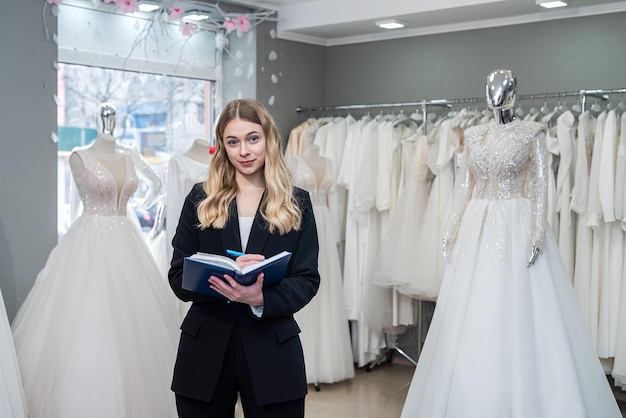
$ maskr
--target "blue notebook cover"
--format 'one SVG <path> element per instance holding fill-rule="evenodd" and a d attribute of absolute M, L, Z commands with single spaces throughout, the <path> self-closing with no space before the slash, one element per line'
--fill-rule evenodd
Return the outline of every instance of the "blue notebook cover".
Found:
<path fill-rule="evenodd" d="M 264 286 L 271 286 L 280 282 L 284 276 L 288 264 L 291 256 L 290 252 L 285 251 L 256 264 L 247 266 L 240 272 L 235 261 L 225 256 L 210 254 L 199 253 L 184 259 L 182 285 L 183 289 L 220 298 L 225 299 L 222 295 L 211 289 L 208 280 L 211 275 L 223 278 L 226 273 L 234 278 L 238 283 L 248 286 L 254 283 L 259 273 L 264 272 Z"/>

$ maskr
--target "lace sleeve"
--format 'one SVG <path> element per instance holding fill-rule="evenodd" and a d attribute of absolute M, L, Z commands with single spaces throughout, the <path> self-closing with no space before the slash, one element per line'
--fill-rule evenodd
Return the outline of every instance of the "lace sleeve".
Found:
<path fill-rule="evenodd" d="M 447 222 L 444 232 L 443 241 L 444 239 L 444 257 L 446 248 L 449 252 L 455 241 L 464 210 L 472 194 L 474 185 L 474 179 L 469 169 L 469 147 L 466 142 L 461 155 L 461 163 L 456 177 L 455 186 Z"/>
<path fill-rule="evenodd" d="M 539 250 L 543 250 L 544 239 L 547 221 L 548 185 L 548 167 L 547 162 L 548 158 L 548 154 L 546 142 L 546 132 L 544 127 L 536 134 L 531 143 L 532 148 L 530 157 L 531 161 L 528 180 L 528 194 L 532 204 L 532 226 L 531 245 L 538 248 Z"/>

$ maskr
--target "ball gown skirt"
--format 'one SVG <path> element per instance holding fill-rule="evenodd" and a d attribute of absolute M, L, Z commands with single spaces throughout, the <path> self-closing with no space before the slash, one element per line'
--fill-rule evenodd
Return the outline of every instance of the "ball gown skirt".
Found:
<path fill-rule="evenodd" d="M 27 417 L 27 413 L 25 397 L 18 363 L 14 346 L 13 337 L 5 308 L 2 292 L 0 292 L 0 417 L 5 418 L 23 418 Z"/>
<path fill-rule="evenodd" d="M 505 200 L 472 199 L 465 210 L 450 262 L 446 266 L 436 310 L 402 412 L 402 418 L 622 418 L 618 407 L 583 322 L 570 281 L 551 232 L 546 232 L 544 249 L 534 264 L 527 268 L 531 226 L 531 202 L 523 197 Z"/>
<path fill-rule="evenodd" d="M 72 225 L 59 243 L 52 251 L 13 324 L 14 338 L 31 416 L 38 418 L 176 418 L 173 392 L 169 391 L 176 352 L 179 320 L 167 288 L 138 228 L 125 216 L 82 215 Z"/>

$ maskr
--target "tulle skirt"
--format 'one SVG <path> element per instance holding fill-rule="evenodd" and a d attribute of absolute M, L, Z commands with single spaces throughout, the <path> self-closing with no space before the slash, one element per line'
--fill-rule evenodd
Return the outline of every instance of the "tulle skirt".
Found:
<path fill-rule="evenodd" d="M 434 316 L 403 408 L 402 417 L 437 418 L 621 418 L 621 414 L 583 322 L 570 281 L 550 230 L 546 232 L 544 249 L 534 265 L 527 267 L 530 250 L 531 205 L 528 199 L 471 200 L 465 211 L 451 259 L 446 267 Z"/>
<path fill-rule="evenodd" d="M 27 417 L 27 412 L 25 398 L 17 359 L 11 330 L 6 312 L 2 294 L 0 291 L 0 417 L 13 418 L 23 418 Z"/>
<path fill-rule="evenodd" d="M 318 268 L 320 275 L 320 286 L 316 295 L 309 303 L 294 316 L 301 329 L 300 339 L 303 347 L 307 379 L 307 383 L 332 383 L 354 377 L 354 363 L 350 338 L 349 327 L 343 290 L 342 277 L 337 248 L 337 232 L 333 227 L 333 223 L 329 209 L 323 206 L 313 206 L 317 227 L 320 252 L 318 258 Z"/>
<path fill-rule="evenodd" d="M 165 283 L 139 230 L 125 216 L 82 216 L 77 219 L 50 255 L 13 323 L 13 334 L 29 409 L 33 418 L 176 418 L 174 397 L 170 387 L 180 321 Z"/>

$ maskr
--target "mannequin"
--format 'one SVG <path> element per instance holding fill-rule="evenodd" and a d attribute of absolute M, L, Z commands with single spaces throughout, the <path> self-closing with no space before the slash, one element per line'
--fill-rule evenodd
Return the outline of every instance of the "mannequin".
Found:
<path fill-rule="evenodd" d="M 165 208 L 165 252 L 166 268 L 163 275 L 163 279 L 167 284 L 167 272 L 173 253 L 172 240 L 176 231 L 185 198 L 195 184 L 205 181 L 213 156 L 210 152 L 210 143 L 204 139 L 199 137 L 194 139 L 189 149 L 184 153 L 173 156 L 168 160 Z M 183 319 L 192 303 L 180 301 L 172 292 L 172 300 Z"/>
<path fill-rule="evenodd" d="M 116 124 L 116 111 L 113 105 L 105 102 L 101 104 L 99 113 L 96 118 L 96 124 L 99 132 L 92 143 L 83 147 L 79 147 L 75 150 L 84 150 L 96 159 L 113 177 L 119 191 L 122 186 L 126 175 L 127 162 L 125 157 L 129 156 L 132 163 L 130 167 L 134 168 L 134 172 L 148 187 L 142 199 L 134 197 L 132 205 L 146 209 L 150 208 L 157 200 L 164 183 L 159 176 L 142 156 L 136 147 L 131 147 L 120 144 L 113 135 Z M 69 158 L 69 164 L 74 177 L 82 174 L 84 170 L 84 162 L 78 152 L 72 152 Z M 72 222 L 77 218 L 81 211 L 82 205 L 75 186 L 72 181 L 71 196 L 71 217 Z M 129 209 L 129 217 L 139 226 L 137 219 Z"/>
<path fill-rule="evenodd" d="M 496 124 L 507 124 L 512 122 L 516 119 L 514 111 L 514 107 L 517 97 L 517 80 L 512 71 L 504 69 L 499 69 L 491 72 L 488 76 L 485 87 L 486 94 L 487 106 L 494 112 L 494 120 Z M 536 244 L 533 244 L 530 250 L 530 256 L 526 266 L 533 266 L 542 249 Z"/>
<path fill-rule="evenodd" d="M 328 159 L 320 155 L 320 147 L 312 142 L 306 142 L 303 152 L 301 156 L 306 162 L 314 173 L 318 184 L 322 181 L 325 175 L 326 171 L 326 165 L 329 161 Z"/>
<path fill-rule="evenodd" d="M 210 164 L 212 157 L 210 153 L 210 143 L 202 138 L 195 138 L 191 146 L 184 154 L 186 156 L 194 160 L 204 164 Z"/>

